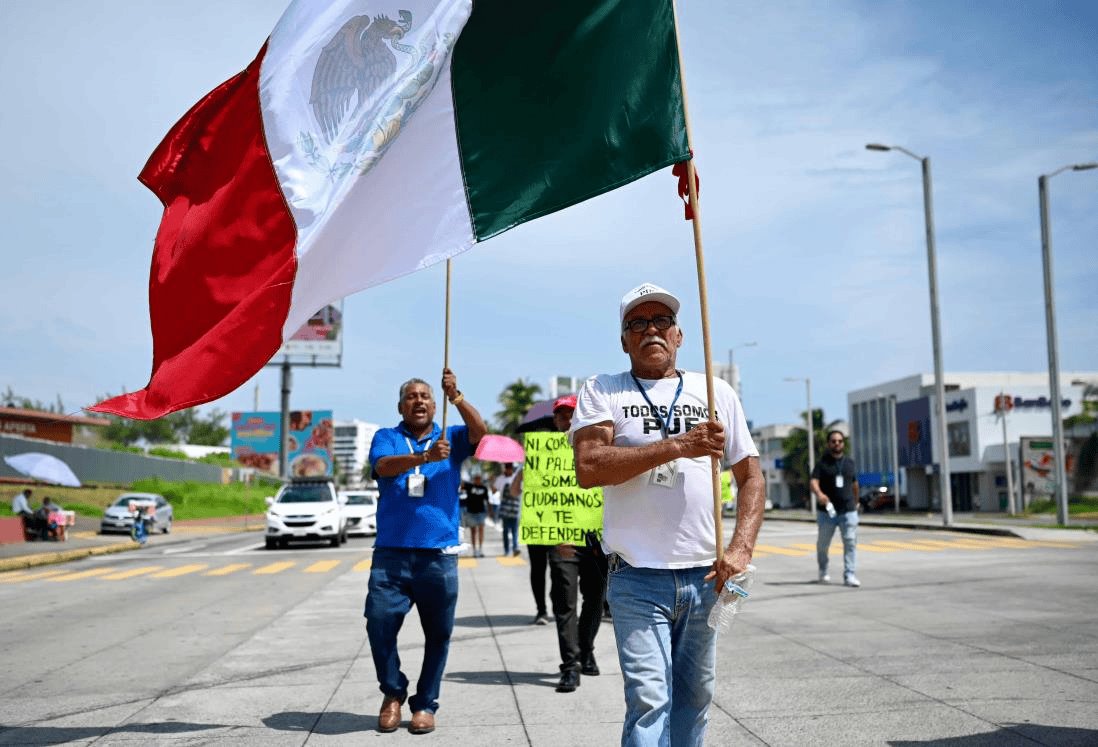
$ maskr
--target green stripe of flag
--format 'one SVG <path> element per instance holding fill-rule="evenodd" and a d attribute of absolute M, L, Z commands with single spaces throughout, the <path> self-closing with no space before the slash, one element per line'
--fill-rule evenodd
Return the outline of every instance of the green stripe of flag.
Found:
<path fill-rule="evenodd" d="M 672 0 L 559 0 L 550 3 L 525 0 L 476 0 L 472 16 L 455 47 L 452 74 L 458 143 L 476 239 L 483 240 L 519 224 L 601 194 L 689 156 L 688 150 Z"/>

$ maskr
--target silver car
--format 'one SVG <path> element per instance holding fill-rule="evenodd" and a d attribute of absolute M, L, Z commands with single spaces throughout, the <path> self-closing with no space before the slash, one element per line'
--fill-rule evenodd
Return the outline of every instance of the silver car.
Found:
<path fill-rule="evenodd" d="M 150 493 L 123 493 L 111 505 L 106 508 L 100 526 L 100 533 L 108 533 L 113 532 L 130 533 L 133 525 L 133 515 L 130 510 L 130 502 L 155 503 L 155 522 L 151 528 L 152 531 L 158 530 L 166 534 L 171 531 L 173 516 L 173 508 L 162 495 Z"/>

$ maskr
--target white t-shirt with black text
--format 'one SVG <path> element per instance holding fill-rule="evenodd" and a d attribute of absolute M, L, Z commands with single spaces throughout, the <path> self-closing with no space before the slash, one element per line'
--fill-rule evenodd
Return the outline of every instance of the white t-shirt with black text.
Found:
<path fill-rule="evenodd" d="M 672 486 L 652 485 L 652 469 L 622 484 L 604 486 L 603 545 L 633 566 L 668 569 L 707 566 L 715 560 L 713 500 L 710 458 L 676 459 L 678 473 Z M 580 390 L 569 436 L 570 442 L 578 430 L 595 424 L 611 422 L 614 430 L 613 445 L 624 447 L 644 445 L 662 439 L 664 422 L 669 437 L 681 434 L 708 419 L 706 380 L 702 373 L 682 372 L 682 391 L 669 413 L 679 382 L 679 376 L 655 380 L 633 378 L 629 371 L 618 374 L 601 374 L 588 379 Z M 736 393 L 726 381 L 715 379 L 716 419 L 724 424 L 726 437 L 724 469 L 758 454 Z M 645 389 L 647 400 L 637 385 Z"/>

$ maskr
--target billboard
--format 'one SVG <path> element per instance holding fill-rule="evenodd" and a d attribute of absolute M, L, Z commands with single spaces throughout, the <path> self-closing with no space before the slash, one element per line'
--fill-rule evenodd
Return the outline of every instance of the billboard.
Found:
<path fill-rule="evenodd" d="M 342 310 L 343 302 L 326 306 L 317 312 L 289 339 L 285 341 L 272 360 L 272 364 L 279 363 L 284 359 L 304 359 L 339 360 L 342 354 L 343 314 Z"/>
<path fill-rule="evenodd" d="M 296 410 L 290 412 L 289 438 L 287 443 L 289 476 L 331 476 L 333 472 L 333 450 L 334 430 L 331 410 Z M 250 467 L 276 475 L 279 469 L 279 448 L 281 428 L 281 414 L 277 412 L 233 412 L 231 418 L 231 457 L 243 466 Z"/>
<path fill-rule="evenodd" d="M 1023 492 L 1025 505 L 1035 500 L 1054 500 L 1056 495 L 1056 476 L 1053 439 L 1049 437 L 1031 437 L 1019 438 L 1019 446 Z M 1069 487 L 1072 483 L 1075 464 L 1070 442 L 1065 442 L 1066 459 L 1065 468 L 1065 476 Z"/>
<path fill-rule="evenodd" d="M 930 409 L 928 396 L 896 403 L 896 441 L 898 449 L 899 465 L 903 467 L 927 466 L 933 463 L 933 456 L 931 439 Z"/>

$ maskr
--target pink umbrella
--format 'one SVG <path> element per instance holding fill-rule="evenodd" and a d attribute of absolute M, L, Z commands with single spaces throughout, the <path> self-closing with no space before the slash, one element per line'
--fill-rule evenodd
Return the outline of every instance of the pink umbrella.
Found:
<path fill-rule="evenodd" d="M 485 435 L 480 439 L 474 455 L 477 460 L 508 463 L 520 463 L 524 461 L 524 450 L 522 445 L 507 436 L 499 435 Z"/>

